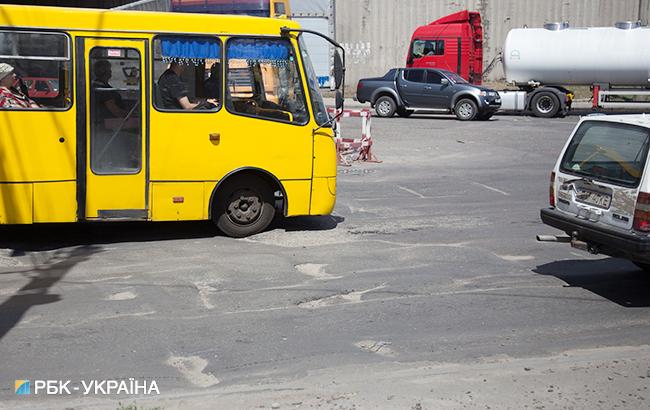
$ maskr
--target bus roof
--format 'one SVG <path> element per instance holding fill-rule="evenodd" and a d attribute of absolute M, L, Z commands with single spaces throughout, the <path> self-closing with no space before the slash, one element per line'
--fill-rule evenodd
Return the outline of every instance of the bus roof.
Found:
<path fill-rule="evenodd" d="M 12 27 L 82 31 L 165 33 L 241 34 L 280 35 L 280 28 L 284 26 L 295 28 L 299 28 L 299 24 L 290 20 L 228 15 L 177 13 L 73 8 L 37 6 L 0 5 L 0 27 Z"/>

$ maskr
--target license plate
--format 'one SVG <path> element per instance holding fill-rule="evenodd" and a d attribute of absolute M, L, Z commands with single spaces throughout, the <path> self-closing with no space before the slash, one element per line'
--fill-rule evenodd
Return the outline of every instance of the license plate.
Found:
<path fill-rule="evenodd" d="M 610 207 L 611 200 L 611 196 L 609 195 L 587 190 L 581 190 L 576 193 L 576 199 L 581 202 L 591 205 L 606 209 Z"/>

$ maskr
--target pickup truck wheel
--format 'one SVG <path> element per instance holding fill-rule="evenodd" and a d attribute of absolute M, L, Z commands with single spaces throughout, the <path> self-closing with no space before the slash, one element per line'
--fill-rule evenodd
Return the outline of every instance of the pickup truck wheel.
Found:
<path fill-rule="evenodd" d="M 397 112 L 398 116 L 403 117 L 401 118 L 406 118 L 410 116 L 414 113 L 414 110 L 402 109 L 398 109 Z"/>
<path fill-rule="evenodd" d="M 462 121 L 471 121 L 477 116 L 478 110 L 476 103 L 472 100 L 468 98 L 463 98 L 457 102 L 454 108 L 454 112 L 457 118 Z"/>
<path fill-rule="evenodd" d="M 375 104 L 375 108 L 376 114 L 380 117 L 392 117 L 395 113 L 397 108 L 397 104 L 393 98 L 389 96 L 383 96 L 378 98 Z"/>
<path fill-rule="evenodd" d="M 538 117 L 546 118 L 550 118 L 556 116 L 560 109 L 560 103 L 557 97 L 552 92 L 546 91 L 542 91 L 534 96 L 531 102 L 531 109 L 534 115 Z"/>

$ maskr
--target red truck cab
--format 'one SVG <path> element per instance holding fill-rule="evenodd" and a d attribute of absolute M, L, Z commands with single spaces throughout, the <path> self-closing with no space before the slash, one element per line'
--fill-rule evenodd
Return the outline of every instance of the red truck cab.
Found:
<path fill-rule="evenodd" d="M 472 84 L 480 85 L 482 80 L 483 62 L 483 32 L 480 13 L 465 10 L 441 18 L 427 25 L 418 27 L 413 33 L 408 51 L 406 67 L 428 67 L 446 70 L 457 73 Z"/>

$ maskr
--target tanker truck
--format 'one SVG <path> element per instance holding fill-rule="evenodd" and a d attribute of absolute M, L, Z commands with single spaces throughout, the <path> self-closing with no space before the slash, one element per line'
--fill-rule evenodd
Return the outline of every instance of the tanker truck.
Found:
<path fill-rule="evenodd" d="M 540 117 L 551 117 L 564 115 L 571 107 L 574 94 L 567 86 L 590 86 L 593 91 L 593 108 L 650 108 L 650 42 L 650 28 L 641 26 L 636 22 L 621 22 L 609 27 L 571 28 L 568 23 L 548 23 L 542 28 L 519 28 L 510 30 L 502 50 L 481 75 L 476 72 L 476 68 L 482 67 L 483 35 L 479 13 L 464 11 L 443 18 L 414 30 L 407 58 L 407 67 L 436 67 L 454 71 L 476 85 L 500 60 L 503 65 L 506 81 L 517 88 L 516 90 L 499 90 L 502 100 L 501 111 L 527 112 Z"/>

